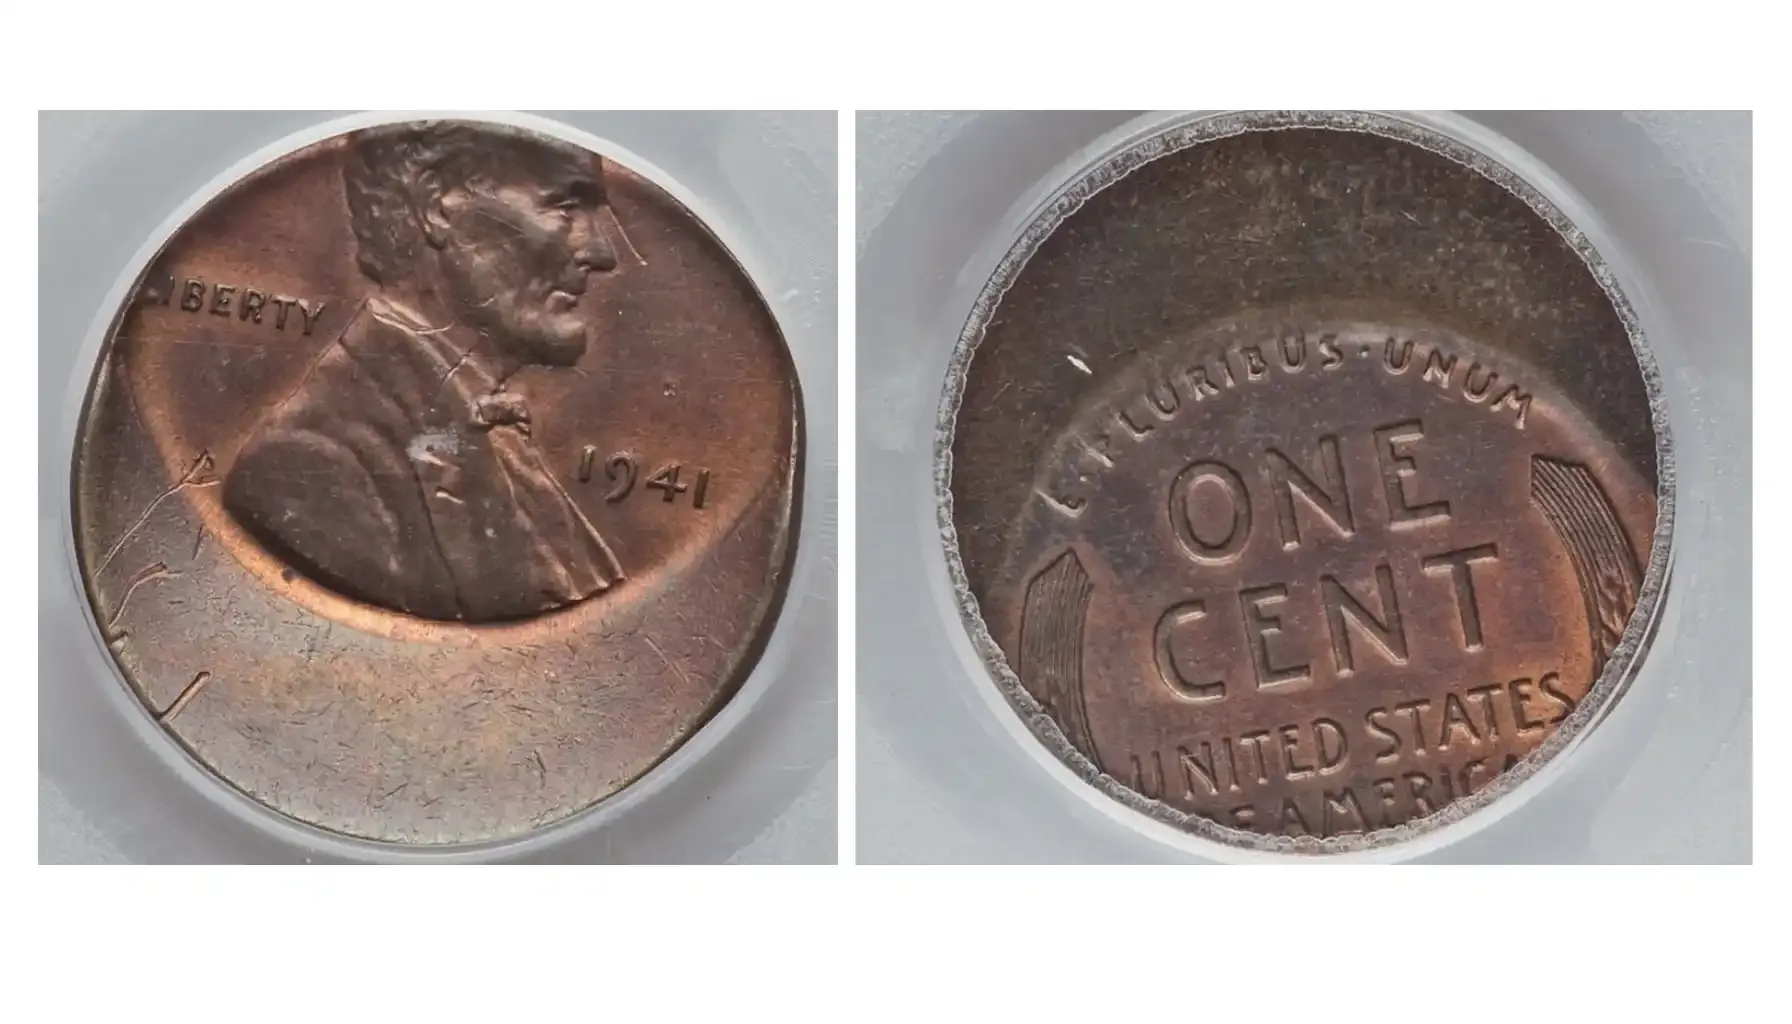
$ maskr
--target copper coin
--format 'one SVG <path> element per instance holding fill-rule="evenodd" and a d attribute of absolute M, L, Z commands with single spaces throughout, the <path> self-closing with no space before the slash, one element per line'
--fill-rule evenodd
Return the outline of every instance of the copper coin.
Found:
<path fill-rule="evenodd" d="M 1117 800 L 1206 837 L 1257 848 L 1337 850 L 1394 841 L 1485 804 L 1557 751 L 1619 691 L 1658 587 L 1658 498 L 1665 455 L 1628 306 L 1596 273 L 1591 250 L 1544 199 L 1479 156 L 1410 124 L 1355 118 L 1341 129 L 1316 116 L 1238 116 L 1194 122 L 1124 152 L 1070 186 L 1014 248 L 969 328 L 943 415 L 950 434 L 948 552 L 968 589 L 967 618 L 1011 700 L 1049 747 Z"/>
<path fill-rule="evenodd" d="M 431 845 L 507 838 L 566 818 L 630 784 L 686 740 L 728 699 L 754 662 L 780 604 L 793 546 L 802 408 L 791 362 L 772 314 L 732 256 L 688 210 L 648 179 L 562 140 L 494 124 L 431 121 L 375 127 L 316 143 L 249 174 L 192 217 L 153 260 L 113 327 L 93 379 L 75 460 L 77 550 L 98 625 L 143 707 L 207 769 L 257 801 L 300 822 L 363 839 Z"/>

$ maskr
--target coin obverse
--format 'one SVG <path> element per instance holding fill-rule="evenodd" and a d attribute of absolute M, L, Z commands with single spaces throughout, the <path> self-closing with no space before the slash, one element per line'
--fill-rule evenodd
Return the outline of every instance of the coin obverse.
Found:
<path fill-rule="evenodd" d="M 74 460 L 75 547 L 98 627 L 143 708 L 200 763 L 242 793 L 297 821 L 352 837 L 411 845 L 506 839 L 566 818 L 627 786 L 685 741 L 729 698 L 757 658 L 780 605 L 792 553 L 802 427 L 795 372 L 771 312 L 732 256 L 688 210 L 646 179 L 563 140 L 495 124 L 445 120 L 379 126 L 328 139 L 271 162 L 232 186 L 184 224 L 150 264 L 111 329 L 92 381 Z"/>
<path fill-rule="evenodd" d="M 1651 400 L 1653 371 L 1623 297 L 1598 274 L 1591 247 L 1529 186 L 1457 144 L 1392 118 L 1238 115 L 1195 121 L 1128 149 L 1090 172 L 1050 204 L 1005 260 L 966 330 L 942 411 L 941 477 L 944 537 L 968 624 L 1010 701 L 1041 740 L 1086 779 L 1128 806 L 1209 839 L 1260 849 L 1339 852 L 1403 839 L 1481 806 L 1546 760 L 1615 698 L 1644 635 L 1664 570 L 1668 447 Z"/>

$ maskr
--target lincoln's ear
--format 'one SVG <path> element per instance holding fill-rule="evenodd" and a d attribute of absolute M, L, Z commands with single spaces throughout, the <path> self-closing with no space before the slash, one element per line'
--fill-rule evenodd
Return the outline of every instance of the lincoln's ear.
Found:
<path fill-rule="evenodd" d="M 449 233 L 449 222 L 446 205 L 448 197 L 443 193 L 438 193 L 424 200 L 421 219 L 426 240 L 433 248 L 440 249 L 444 247 Z"/>

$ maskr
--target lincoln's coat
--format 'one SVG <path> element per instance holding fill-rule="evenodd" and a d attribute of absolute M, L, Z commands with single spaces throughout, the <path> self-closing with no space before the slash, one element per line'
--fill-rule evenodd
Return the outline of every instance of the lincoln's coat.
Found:
<path fill-rule="evenodd" d="M 232 464 L 224 484 L 224 505 L 264 546 L 319 583 L 359 600 L 431 619 L 481 621 L 522 618 L 584 599 L 617 583 L 623 574 L 606 542 L 556 481 L 529 435 L 528 413 L 460 339 L 428 327 L 396 305 L 375 299 L 365 305 L 297 387 L 256 429 Z"/>

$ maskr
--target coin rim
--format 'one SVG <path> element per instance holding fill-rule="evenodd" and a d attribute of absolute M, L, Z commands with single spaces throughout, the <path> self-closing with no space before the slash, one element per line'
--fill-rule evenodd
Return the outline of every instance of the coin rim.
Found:
<path fill-rule="evenodd" d="M 1501 160 L 1493 149 L 1524 157 L 1515 145 L 1482 128 L 1473 139 L 1457 125 L 1403 112 L 1329 111 L 1218 111 L 1189 114 L 1132 135 L 1098 155 L 1036 206 L 972 303 L 948 363 L 936 419 L 932 470 L 938 536 L 959 619 L 992 683 L 1034 737 L 1080 781 L 1123 806 L 1205 845 L 1273 855 L 1345 855 L 1405 846 L 1448 829 L 1460 839 L 1470 825 L 1484 827 L 1496 819 L 1490 806 L 1509 811 L 1540 791 L 1545 769 L 1557 769 L 1631 686 L 1659 626 L 1672 562 L 1677 484 L 1669 412 L 1654 351 L 1613 264 L 1563 206 L 1574 206 L 1593 219 L 1560 182 L 1535 182 L 1511 165 L 1524 162 L 1541 171 L 1534 160 Z M 1251 132 L 1302 128 L 1338 130 L 1378 136 L 1413 145 L 1483 176 L 1515 196 L 1559 234 L 1595 278 L 1627 333 L 1642 377 L 1656 446 L 1656 518 L 1651 550 L 1633 612 L 1617 647 L 1581 702 L 1538 747 L 1479 790 L 1421 818 L 1365 833 L 1326 838 L 1267 835 L 1236 829 L 1149 798 L 1107 774 L 1076 749 L 1021 682 L 983 620 L 963 562 L 951 491 L 953 442 L 971 362 L 1003 298 L 1043 242 L 1092 197 L 1150 163 L 1198 145 Z M 1543 191 L 1547 187 L 1567 201 L 1558 203 Z"/>
<path fill-rule="evenodd" d="M 808 505 L 824 498 L 808 493 L 816 450 L 809 433 L 812 381 L 805 380 L 786 322 L 756 273 L 710 206 L 651 159 L 599 135 L 553 119 L 516 111 L 366 111 L 326 118 L 259 145 L 231 162 L 170 210 L 124 266 L 98 308 L 73 366 L 71 399 L 64 414 L 59 449 L 60 536 L 64 570 L 93 651 L 114 684 L 106 688 L 142 742 L 212 804 L 277 840 L 314 853 L 358 861 L 409 862 L 469 862 L 526 857 L 606 827 L 717 751 L 757 707 L 768 688 L 789 669 L 787 652 L 768 670 L 774 652 L 789 646 L 778 638 L 791 632 L 798 578 L 816 557 L 801 540 L 800 524 L 815 513 Z M 762 608 L 763 621 L 731 679 L 683 738 L 625 785 L 562 818 L 506 836 L 438 843 L 409 843 L 342 832 L 288 814 L 248 794 L 203 761 L 178 735 L 154 719 L 154 714 L 107 645 L 82 568 L 76 522 L 78 466 L 98 377 L 132 296 L 159 257 L 193 219 L 259 173 L 309 148 L 367 128 L 444 119 L 544 135 L 613 161 L 665 193 L 692 217 L 741 273 L 773 321 L 792 384 L 792 447 L 778 584 Z"/>

